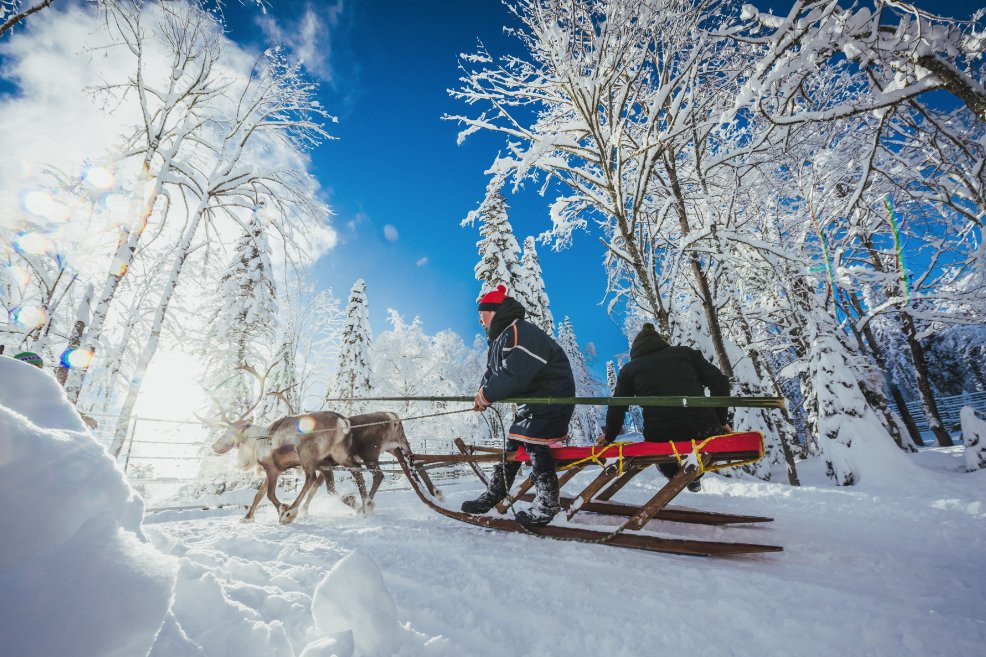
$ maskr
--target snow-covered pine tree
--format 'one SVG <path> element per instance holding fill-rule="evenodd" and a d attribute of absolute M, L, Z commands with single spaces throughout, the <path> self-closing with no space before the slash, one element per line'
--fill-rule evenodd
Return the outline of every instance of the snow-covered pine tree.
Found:
<path fill-rule="evenodd" d="M 295 359 L 296 355 L 296 335 L 293 325 L 288 324 L 283 333 L 280 344 L 273 360 L 272 368 L 267 377 L 266 388 L 267 392 L 280 392 L 287 401 L 276 396 L 271 395 L 265 396 L 259 408 L 258 417 L 261 422 L 268 423 L 294 412 L 301 412 L 299 382 Z"/>
<path fill-rule="evenodd" d="M 339 352 L 335 383 L 330 390 L 329 397 L 350 399 L 368 396 L 372 389 L 371 378 L 371 358 L 372 336 L 369 320 L 368 303 L 366 293 L 366 284 L 362 279 L 358 279 L 350 292 Z M 351 415 L 366 412 L 367 408 L 365 403 L 349 402 L 330 402 L 328 407 L 346 415 Z"/>
<path fill-rule="evenodd" d="M 964 406 L 960 412 L 960 417 L 962 436 L 962 440 L 965 446 L 964 451 L 966 470 L 970 472 L 986 468 L 986 422 L 979 418 L 971 406 Z"/>
<path fill-rule="evenodd" d="M 213 300 L 206 310 L 206 316 L 214 318 L 203 339 L 203 346 L 207 385 L 230 413 L 240 413 L 252 404 L 255 398 L 255 379 L 240 368 L 250 366 L 261 372 L 270 355 L 264 348 L 274 341 L 277 324 L 277 297 L 273 269 L 269 258 L 270 247 L 263 223 L 253 214 L 243 234 L 236 241 L 231 259 L 220 281 Z"/>
<path fill-rule="evenodd" d="M 501 190 L 503 181 L 498 177 L 494 177 L 488 185 L 484 199 L 477 209 L 469 213 L 462 225 L 472 225 L 477 219 L 481 222 L 480 230 L 481 240 L 477 242 L 479 258 L 474 270 L 475 277 L 482 285 L 477 299 L 500 284 L 506 285 L 508 295 L 512 296 L 528 309 L 532 306 L 533 300 L 526 284 L 527 279 L 521 265 L 520 258 L 521 251 L 508 218 L 508 206 Z"/>
<path fill-rule="evenodd" d="M 591 375 L 576 337 L 570 318 L 566 316 L 558 326 L 558 342 L 568 357 L 574 375 L 577 396 L 594 396 L 598 389 L 598 383 Z M 598 409 L 592 406 L 577 405 L 568 430 L 574 444 L 591 444 L 601 431 Z"/>
<path fill-rule="evenodd" d="M 806 393 L 806 402 L 817 428 L 819 448 L 826 464 L 827 475 L 839 485 L 854 485 L 863 477 L 885 478 L 894 481 L 908 465 L 903 452 L 898 449 L 879 418 L 866 400 L 856 380 L 856 370 L 848 360 L 853 355 L 843 344 L 844 335 L 839 332 L 831 315 L 817 306 L 813 313 L 803 315 L 807 319 L 806 336 L 811 346 L 807 364 L 807 380 L 812 381 L 812 389 Z"/>
<path fill-rule="evenodd" d="M 617 372 L 616 367 L 613 361 L 610 360 L 606 362 L 607 387 L 611 395 L 614 393 L 617 380 Z"/>
<path fill-rule="evenodd" d="M 528 312 L 527 319 L 549 334 L 553 331 L 554 323 L 549 300 L 546 292 L 539 260 L 535 245 L 535 240 L 533 236 L 529 236 L 525 239 L 521 264 L 525 281 L 524 290 L 530 297 L 526 300 L 521 300 Z"/>

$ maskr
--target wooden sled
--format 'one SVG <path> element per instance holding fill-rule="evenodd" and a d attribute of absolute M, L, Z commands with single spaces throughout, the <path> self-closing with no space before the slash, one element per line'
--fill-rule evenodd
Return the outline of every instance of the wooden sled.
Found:
<path fill-rule="evenodd" d="M 605 531 L 567 525 L 524 526 L 507 517 L 471 514 L 445 508 L 435 502 L 430 481 L 418 477 L 423 465 L 431 467 L 468 463 L 485 484 L 487 478 L 477 464 L 531 460 L 523 448 L 506 454 L 502 450 L 467 445 L 460 440 L 455 441 L 461 454 L 397 454 L 400 464 L 417 495 L 428 506 L 442 515 L 467 523 L 496 530 L 524 533 L 547 538 L 593 543 L 660 552 L 706 556 L 782 551 L 781 546 L 669 538 L 639 531 L 651 520 L 710 525 L 770 522 L 771 518 L 668 508 L 668 504 L 704 471 L 733 467 L 759 460 L 763 455 L 763 437 L 757 431 L 716 436 L 700 441 L 665 443 L 615 443 L 602 447 L 552 447 L 561 489 L 587 467 L 600 467 L 600 473 L 575 496 L 562 495 L 560 501 L 567 521 L 581 512 L 626 517 L 625 521 L 615 530 Z M 681 463 L 681 470 L 647 501 L 640 505 L 614 502 L 610 499 L 631 480 L 645 470 L 660 463 Z M 530 501 L 531 479 L 526 479 L 517 490 L 496 508 L 504 515 L 515 501 Z"/>

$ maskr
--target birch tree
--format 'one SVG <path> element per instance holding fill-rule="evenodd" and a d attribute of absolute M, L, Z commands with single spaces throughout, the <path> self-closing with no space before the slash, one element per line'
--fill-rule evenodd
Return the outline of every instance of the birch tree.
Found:
<path fill-rule="evenodd" d="M 160 343 L 163 324 L 186 262 L 196 246 L 194 241 L 202 224 L 217 231 L 221 218 L 236 222 L 238 216 L 263 206 L 282 233 L 305 230 L 305 224 L 320 224 L 328 212 L 314 196 L 314 185 L 307 173 L 280 167 L 278 160 L 263 156 L 270 150 L 299 154 L 328 137 L 320 121 L 329 115 L 314 98 L 315 87 L 301 76 L 298 64 L 289 64 L 279 51 L 268 51 L 260 57 L 238 93 L 219 108 L 226 111 L 211 120 L 213 141 L 203 141 L 199 144 L 204 150 L 204 166 L 186 165 L 175 178 L 183 199 L 187 220 L 180 238 L 173 251 L 174 257 L 152 321 L 149 335 L 139 357 L 123 406 L 122 417 L 131 415 L 141 381 Z M 118 429 L 110 452 L 118 453 L 124 437 L 123 431 Z"/>
<path fill-rule="evenodd" d="M 129 220 L 120 225 L 118 243 L 103 283 L 93 302 L 89 322 L 77 322 L 67 347 L 96 353 L 113 302 L 122 281 L 130 269 L 152 215 L 162 220 L 169 215 L 171 194 L 162 194 L 166 184 L 181 175 L 180 170 L 194 165 L 184 163 L 187 139 L 205 132 L 211 104 L 224 91 L 227 83 L 216 66 L 220 56 L 221 27 L 198 2 L 175 3 L 165 10 L 151 4 L 130 0 L 107 5 L 107 24 L 118 45 L 131 53 L 135 64 L 134 74 L 125 83 L 108 85 L 94 91 L 113 103 L 138 102 L 142 123 L 127 137 L 119 159 L 121 167 L 132 160 L 137 163 L 130 195 Z M 86 371 L 78 369 L 64 375 L 69 401 L 77 402 Z M 159 58 L 162 50 L 170 60 L 170 68 L 164 76 Z"/>

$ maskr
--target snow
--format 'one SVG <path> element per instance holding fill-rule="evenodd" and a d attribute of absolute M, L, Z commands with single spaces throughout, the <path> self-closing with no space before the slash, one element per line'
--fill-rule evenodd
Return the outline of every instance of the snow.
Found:
<path fill-rule="evenodd" d="M 309 515 L 282 526 L 266 501 L 253 524 L 240 523 L 242 508 L 141 514 L 142 504 L 86 431 L 47 428 L 49 411 L 57 425 L 68 417 L 66 405 L 42 370 L 0 358 L 5 402 L 0 407 L 0 490 L 7 502 L 0 514 L 6 544 L 0 555 L 0 624 L 5 654 L 180 657 L 470 656 L 491 657 L 674 654 L 828 657 L 832 655 L 963 656 L 979 654 L 986 639 L 986 586 L 977 574 L 986 570 L 986 469 L 966 473 L 962 447 L 926 449 L 891 463 L 883 476 L 863 476 L 855 487 L 836 487 L 826 475 L 824 458 L 798 463 L 802 487 L 708 473 L 700 493 L 682 493 L 674 506 L 773 517 L 776 521 L 758 526 L 708 527 L 653 521 L 646 530 L 664 536 L 784 545 L 784 552 L 723 558 L 703 558 L 651 553 L 490 531 L 459 523 L 431 512 L 408 490 L 381 491 L 375 513 L 366 517 L 320 492 Z M 652 468 L 618 493 L 619 500 L 639 502 L 651 497 L 664 481 Z M 28 418 L 10 408 L 24 403 L 13 390 L 46 390 L 49 394 L 45 412 Z M 481 486 L 472 478 L 442 483 L 451 509 L 475 495 Z M 611 528 L 617 520 L 582 512 L 571 523 Z M 596 472 L 580 473 L 583 484 Z"/>
<path fill-rule="evenodd" d="M 79 431 L 86 430 L 81 418 L 70 405 L 64 401 L 64 393 L 53 376 L 27 363 L 8 357 L 0 356 L 0 380 L 3 384 L 0 388 L 0 406 L 17 413 L 48 429 Z"/>
<path fill-rule="evenodd" d="M 148 654 L 167 612 L 176 570 L 174 561 L 146 542 L 139 529 L 143 506 L 117 468 L 84 427 L 50 373 L 0 355 L 0 498 L 5 500 L 0 517 L 5 542 L 0 555 L 0 636 L 4 636 L 3 653 L 22 657 L 68 655 L 132 656 Z"/>
<path fill-rule="evenodd" d="M 312 609 L 315 625 L 322 634 L 329 636 L 350 632 L 355 646 L 365 655 L 390 655 L 400 642 L 402 629 L 397 620 L 397 610 L 392 595 L 386 587 L 380 569 L 370 557 L 355 550 L 336 563 L 315 590 L 312 605 Z"/>
<path fill-rule="evenodd" d="M 962 430 L 962 440 L 965 446 L 964 454 L 966 469 L 970 472 L 986 467 L 986 423 L 977 416 L 974 409 L 969 406 L 964 406 L 960 413 L 960 419 Z"/>

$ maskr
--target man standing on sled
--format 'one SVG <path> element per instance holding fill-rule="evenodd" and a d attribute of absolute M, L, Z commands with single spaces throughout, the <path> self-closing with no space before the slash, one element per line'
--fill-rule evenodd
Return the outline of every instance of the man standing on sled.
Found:
<path fill-rule="evenodd" d="M 687 347 L 669 345 L 652 324 L 646 322 L 631 344 L 630 360 L 619 372 L 613 396 L 703 396 L 707 387 L 713 396 L 728 396 L 730 389 L 728 378 L 697 351 Z M 731 431 L 727 408 L 691 407 L 643 407 L 644 441 L 659 442 L 698 440 Z M 603 445 L 613 441 L 622 429 L 628 406 L 610 406 L 607 413 L 605 430 L 597 439 L 597 444 Z M 680 470 L 679 464 L 661 462 L 658 466 L 663 474 L 670 479 Z M 695 493 L 702 488 L 697 478 L 687 486 Z"/>
<path fill-rule="evenodd" d="M 506 288 L 502 284 L 479 299 L 480 322 L 487 331 L 489 344 L 487 368 L 474 401 L 474 410 L 483 411 L 496 401 L 515 396 L 570 397 L 575 395 L 574 377 L 567 357 L 561 347 L 544 331 L 524 319 L 526 311 L 518 301 L 506 295 Z M 548 524 L 560 509 L 558 481 L 553 460 L 548 445 L 566 439 L 574 405 L 523 404 L 518 407 L 514 421 L 510 428 L 507 450 L 513 451 L 523 444 L 531 459 L 532 475 L 536 496 L 530 508 L 517 513 L 516 519 L 519 523 L 541 526 Z M 506 497 L 521 464 L 517 462 L 496 465 L 487 490 L 476 499 L 462 503 L 462 511 L 475 514 L 487 512 Z"/>

